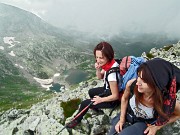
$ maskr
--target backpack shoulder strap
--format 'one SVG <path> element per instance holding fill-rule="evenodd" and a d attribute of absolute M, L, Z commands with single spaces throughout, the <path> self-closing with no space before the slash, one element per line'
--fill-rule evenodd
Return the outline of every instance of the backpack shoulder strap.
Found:
<path fill-rule="evenodd" d="M 119 63 L 120 67 L 120 74 L 123 75 L 128 71 L 128 69 L 130 66 L 132 59 L 131 61 L 131 56 L 126 56 L 124 57 L 123 57 L 120 64 Z"/>
<path fill-rule="evenodd" d="M 109 86 L 108 75 L 112 73 L 116 73 L 117 84 L 118 82 L 119 84 L 118 74 L 120 71 L 119 67 L 113 67 L 106 72 L 105 80 L 108 84 L 108 87 L 111 87 Z M 104 87 L 105 87 L 105 86 L 104 85 Z"/>
<path fill-rule="evenodd" d="M 106 79 L 108 75 L 114 72 L 120 72 L 120 71 L 119 67 L 113 67 L 107 71 L 106 74 Z"/>
<path fill-rule="evenodd" d="M 130 89 L 130 97 L 128 98 L 131 98 L 132 97 L 134 93 L 134 89 L 136 85 L 137 80 L 133 80 L 135 81 L 131 84 Z"/>
<path fill-rule="evenodd" d="M 127 72 L 128 68 L 128 58 L 131 56 L 126 56 L 126 58 L 125 69 Z"/>
<path fill-rule="evenodd" d="M 134 93 L 134 88 L 136 84 L 137 80 L 136 80 L 131 84 L 130 89 L 130 94 L 128 104 L 128 113 L 132 115 L 133 117 L 134 115 L 134 113 L 130 107 L 129 102 L 132 97 Z"/>
<path fill-rule="evenodd" d="M 115 59 L 116 62 L 120 65 L 120 64 L 122 61 L 122 59 Z"/>

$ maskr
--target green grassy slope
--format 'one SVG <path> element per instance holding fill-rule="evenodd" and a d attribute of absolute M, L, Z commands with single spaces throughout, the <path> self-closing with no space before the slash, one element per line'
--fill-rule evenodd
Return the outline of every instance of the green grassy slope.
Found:
<path fill-rule="evenodd" d="M 35 85 L 31 84 L 23 77 L 22 76 L 16 67 L 6 58 L 4 54 L 0 53 L 0 96 L 0 111 L 3 111 L 12 108 L 27 108 L 31 106 L 31 105 L 40 101 L 45 98 L 47 98 L 51 97 L 52 92 L 48 92 L 43 89 L 40 88 Z"/>

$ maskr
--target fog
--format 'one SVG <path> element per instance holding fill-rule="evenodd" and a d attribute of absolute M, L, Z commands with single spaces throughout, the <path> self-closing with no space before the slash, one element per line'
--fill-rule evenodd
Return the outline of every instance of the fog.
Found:
<path fill-rule="evenodd" d="M 180 0 L 0 0 L 0 2 L 12 5 L 23 9 L 32 12 L 40 17 L 47 22 L 53 25 L 61 28 L 70 29 L 89 32 L 100 34 L 116 34 L 120 32 L 144 33 L 163 33 L 169 35 L 169 36 L 180 37 Z"/>

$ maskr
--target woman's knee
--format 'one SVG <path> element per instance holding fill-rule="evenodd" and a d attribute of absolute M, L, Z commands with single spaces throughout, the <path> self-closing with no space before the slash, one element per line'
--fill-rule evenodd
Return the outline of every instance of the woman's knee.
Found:
<path fill-rule="evenodd" d="M 91 98 L 93 98 L 94 94 L 94 88 L 90 89 L 89 89 L 88 93 Z"/>
<path fill-rule="evenodd" d="M 120 119 L 120 113 L 118 113 L 111 121 L 111 125 L 115 127 L 115 126 L 118 122 Z"/>
<path fill-rule="evenodd" d="M 87 99 L 81 102 L 81 108 L 84 108 L 91 103 L 91 100 L 89 99 Z"/>
<path fill-rule="evenodd" d="M 120 135 L 144 135 L 144 131 L 146 128 L 147 127 L 145 123 L 143 122 L 138 122 L 134 124 L 123 129 L 119 134 Z"/>
<path fill-rule="evenodd" d="M 91 98 L 92 98 L 96 95 L 98 95 L 104 92 L 104 87 L 96 87 L 98 88 L 93 88 L 88 91 L 88 93 L 90 97 Z"/>
<path fill-rule="evenodd" d="M 110 130 L 108 134 L 108 135 L 112 135 L 116 133 L 115 126 L 118 122 L 120 117 L 120 113 L 118 113 L 111 121 L 111 125 Z"/>

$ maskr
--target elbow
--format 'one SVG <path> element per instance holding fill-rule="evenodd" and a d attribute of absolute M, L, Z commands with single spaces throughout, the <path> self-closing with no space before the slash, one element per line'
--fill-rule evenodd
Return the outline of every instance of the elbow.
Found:
<path fill-rule="evenodd" d="M 98 80 L 99 79 L 103 79 L 103 75 L 97 75 Z"/>
<path fill-rule="evenodd" d="M 116 97 L 116 100 L 120 100 L 120 98 L 119 93 Z"/>
<path fill-rule="evenodd" d="M 113 97 L 113 101 L 118 100 L 119 100 L 119 93 L 118 95 L 114 95 Z"/>
<path fill-rule="evenodd" d="M 121 102 L 126 103 L 124 102 L 128 102 L 128 99 L 122 96 L 121 101 Z"/>
<path fill-rule="evenodd" d="M 97 77 L 99 80 L 103 78 L 102 77 L 101 75 L 97 75 Z"/>
<path fill-rule="evenodd" d="M 179 120 L 180 118 L 180 114 L 177 115 L 177 120 Z"/>
<path fill-rule="evenodd" d="M 119 100 L 119 97 L 114 97 L 114 101 L 117 100 Z"/>

